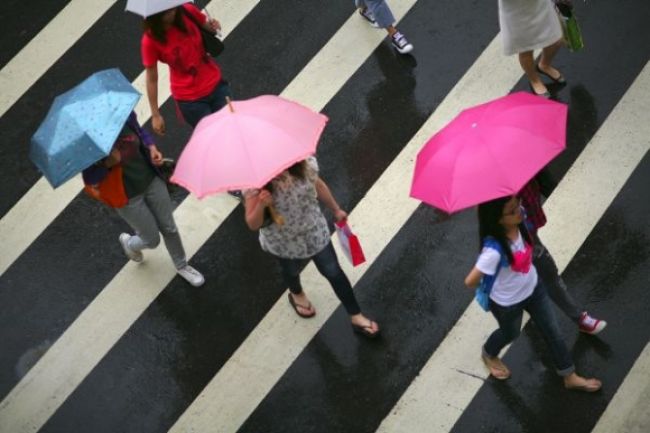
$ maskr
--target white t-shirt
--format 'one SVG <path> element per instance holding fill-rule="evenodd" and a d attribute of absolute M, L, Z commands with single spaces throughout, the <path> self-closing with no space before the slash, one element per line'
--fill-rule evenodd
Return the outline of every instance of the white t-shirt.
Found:
<path fill-rule="evenodd" d="M 493 301 L 502 306 L 511 306 L 524 300 L 530 296 L 533 292 L 538 280 L 538 274 L 533 264 L 527 273 L 515 272 L 510 266 L 501 268 L 494 282 L 490 295 L 490 297 Z M 497 267 L 500 261 L 500 255 L 498 251 L 492 248 L 484 247 L 476 263 L 476 267 L 484 274 L 490 275 L 494 275 Z M 509 243 L 512 252 L 522 251 L 526 248 L 520 233 L 517 240 Z"/>

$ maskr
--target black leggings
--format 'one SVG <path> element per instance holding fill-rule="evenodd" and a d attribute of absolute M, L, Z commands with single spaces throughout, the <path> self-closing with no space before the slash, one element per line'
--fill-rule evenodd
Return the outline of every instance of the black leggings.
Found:
<path fill-rule="evenodd" d="M 313 260 L 315 265 L 318 270 L 329 282 L 338 298 L 341 302 L 349 315 L 359 314 L 361 311 L 353 292 L 350 282 L 338 263 L 337 256 L 330 241 L 325 248 L 310 258 L 304 259 L 290 259 L 277 257 L 280 263 L 284 280 L 293 294 L 299 294 L 303 291 L 300 281 L 300 272 L 303 267 L 309 260 Z"/>

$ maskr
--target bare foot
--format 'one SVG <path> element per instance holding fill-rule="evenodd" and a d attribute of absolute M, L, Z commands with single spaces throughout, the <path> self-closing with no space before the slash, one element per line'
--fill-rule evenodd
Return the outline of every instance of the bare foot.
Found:
<path fill-rule="evenodd" d="M 564 384 L 566 389 L 588 392 L 595 392 L 602 388 L 602 383 L 600 380 L 593 378 L 585 378 L 580 376 L 573 372 L 572 374 L 564 378 Z"/>
<path fill-rule="evenodd" d="M 533 91 L 536 95 L 543 95 L 549 92 L 548 91 L 548 90 L 544 83 L 540 80 L 535 80 L 537 81 L 532 81 L 531 80 L 530 85 Z"/>

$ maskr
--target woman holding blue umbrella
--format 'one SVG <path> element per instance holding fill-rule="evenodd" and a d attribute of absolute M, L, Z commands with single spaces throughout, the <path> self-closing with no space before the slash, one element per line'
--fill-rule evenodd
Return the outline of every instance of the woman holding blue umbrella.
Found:
<path fill-rule="evenodd" d="M 163 162 L 162 155 L 147 132 L 141 128 L 133 111 L 140 95 L 117 68 L 96 72 L 78 85 L 56 98 L 45 119 L 31 139 L 30 158 L 55 189 L 82 171 L 86 192 L 95 198 L 116 209 L 117 213 L 135 230 L 136 235 L 121 234 L 119 239 L 125 253 L 131 259 L 138 262 L 143 260 L 142 249 L 156 247 L 160 241 L 160 232 L 179 274 L 194 286 L 203 285 L 204 277 L 188 264 L 178 231 L 172 215 L 172 203 L 158 168 Z"/>
<path fill-rule="evenodd" d="M 204 283 L 203 275 L 187 263 L 185 252 L 172 212 L 173 208 L 165 183 L 158 168 L 163 163 L 163 157 L 150 136 L 138 123 L 135 113 L 131 113 L 118 136 L 109 155 L 86 169 L 82 172 L 86 193 L 114 208 L 119 215 L 129 224 L 136 234 L 132 235 L 123 232 L 119 237 L 120 244 L 128 258 L 138 263 L 144 260 L 142 250 L 158 246 L 161 233 L 178 274 L 195 287 L 200 286 Z"/>

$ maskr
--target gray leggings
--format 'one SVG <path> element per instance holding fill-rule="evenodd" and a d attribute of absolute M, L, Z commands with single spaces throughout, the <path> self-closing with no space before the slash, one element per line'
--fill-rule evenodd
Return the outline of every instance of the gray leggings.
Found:
<path fill-rule="evenodd" d="M 130 198 L 128 203 L 125 207 L 116 209 L 117 213 L 129 224 L 136 234 L 129 239 L 128 247 L 136 251 L 140 251 L 147 248 L 155 248 L 159 245 L 161 233 L 168 251 L 176 268 L 180 269 L 187 264 L 185 252 L 173 216 L 173 207 L 165 183 L 159 177 L 155 177 L 143 194 Z"/>

